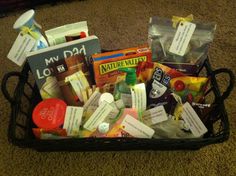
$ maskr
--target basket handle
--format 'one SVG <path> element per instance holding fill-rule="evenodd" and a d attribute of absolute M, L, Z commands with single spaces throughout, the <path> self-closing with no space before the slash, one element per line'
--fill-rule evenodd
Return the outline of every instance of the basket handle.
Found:
<path fill-rule="evenodd" d="M 230 81 L 229 79 L 229 84 L 225 91 L 219 98 L 218 101 L 222 101 L 223 102 L 230 94 L 233 89 L 235 82 L 235 77 L 232 71 L 226 68 L 220 68 L 215 70 L 211 73 L 213 74 L 215 79 L 216 79 L 216 75 L 218 75 L 224 73 L 228 74 Z"/>
<path fill-rule="evenodd" d="M 16 102 L 15 98 L 12 96 L 10 94 L 7 88 L 7 83 L 9 79 L 10 78 L 14 77 L 18 77 L 20 80 L 21 74 L 21 72 L 13 71 L 14 72 L 10 72 L 6 74 L 5 74 L 2 80 L 2 82 L 1 89 L 3 94 L 8 101 L 12 104 Z"/>

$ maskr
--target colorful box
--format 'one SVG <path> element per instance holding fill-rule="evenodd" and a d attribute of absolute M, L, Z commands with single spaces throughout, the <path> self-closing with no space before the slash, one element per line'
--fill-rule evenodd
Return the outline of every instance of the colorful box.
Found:
<path fill-rule="evenodd" d="M 124 68 L 137 67 L 138 63 L 140 62 L 147 61 L 151 61 L 151 50 L 147 47 L 138 47 L 134 48 L 130 48 L 122 50 L 115 51 L 92 55 L 92 58 L 94 73 L 96 84 L 99 88 L 107 84 L 115 84 L 125 79 L 125 73 L 118 71 L 118 68 Z"/>

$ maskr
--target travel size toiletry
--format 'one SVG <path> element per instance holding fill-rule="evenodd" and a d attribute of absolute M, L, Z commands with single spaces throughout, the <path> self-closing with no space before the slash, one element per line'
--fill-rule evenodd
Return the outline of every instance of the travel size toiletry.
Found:
<path fill-rule="evenodd" d="M 33 121 L 37 127 L 44 129 L 54 129 L 58 128 L 63 125 L 65 116 L 66 109 L 67 105 L 63 100 L 55 98 L 51 98 L 42 101 L 35 107 L 33 111 L 32 116 Z"/>
<path fill-rule="evenodd" d="M 45 33 L 49 42 L 50 46 L 57 45 L 69 41 L 86 37 L 87 35 L 88 37 L 88 29 L 86 20 L 81 22 L 73 23 L 72 24 L 68 24 L 58 27 L 45 31 Z"/>
<path fill-rule="evenodd" d="M 15 29 L 23 34 L 28 34 L 36 40 L 37 40 L 37 42 L 35 48 L 32 50 L 36 50 L 48 47 L 48 44 L 46 40 L 43 36 L 41 32 L 40 33 L 41 26 L 36 22 L 34 18 L 35 14 L 35 11 L 31 9 L 26 12 L 19 17 L 14 24 L 13 27 Z"/>
<path fill-rule="evenodd" d="M 136 73 L 136 69 L 134 68 L 119 68 L 118 70 L 126 73 L 125 81 L 122 81 L 118 83 L 115 87 L 114 94 L 115 100 L 117 100 L 122 99 L 126 107 L 131 107 L 132 103 L 131 93 L 131 89 L 129 89 L 137 83 Z"/>

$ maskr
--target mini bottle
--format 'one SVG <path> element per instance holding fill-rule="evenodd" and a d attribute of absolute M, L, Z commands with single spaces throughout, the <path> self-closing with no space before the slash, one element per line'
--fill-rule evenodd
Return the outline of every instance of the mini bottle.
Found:
<path fill-rule="evenodd" d="M 35 11 L 31 9 L 32 10 L 29 10 L 20 16 L 15 22 L 13 26 L 13 28 L 17 30 L 18 31 L 29 34 L 31 36 L 37 40 L 37 42 L 35 48 L 32 50 L 36 50 L 48 47 L 48 44 L 46 40 L 40 31 L 41 27 L 34 19 L 35 13 Z"/>
<path fill-rule="evenodd" d="M 114 93 L 115 100 L 117 100 L 122 99 L 126 107 L 131 107 L 132 103 L 131 92 L 130 88 L 136 84 L 137 83 L 136 70 L 135 68 L 120 68 L 117 70 L 128 73 L 126 75 L 125 81 L 122 81 L 117 84 L 115 88 Z"/>

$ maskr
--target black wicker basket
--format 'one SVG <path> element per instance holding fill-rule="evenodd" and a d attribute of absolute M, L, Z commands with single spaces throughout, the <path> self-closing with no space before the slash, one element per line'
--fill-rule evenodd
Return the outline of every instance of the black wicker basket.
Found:
<path fill-rule="evenodd" d="M 39 151 L 86 151 L 133 150 L 159 150 L 198 149 L 204 146 L 211 144 L 223 142 L 229 138 L 229 124 L 226 109 L 225 111 L 224 101 L 229 95 L 233 88 L 234 84 L 234 76 L 231 70 L 224 68 L 218 69 L 213 71 L 210 66 L 209 59 L 207 58 L 199 74 L 211 77 L 211 85 L 209 89 L 206 93 L 206 97 L 211 101 L 213 108 L 208 117 L 212 123 L 208 127 L 208 132 L 203 138 L 191 139 L 149 139 L 127 138 L 77 138 L 54 140 L 40 140 L 35 138 L 32 132 L 32 128 L 34 125 L 31 119 L 32 111 L 36 104 L 41 100 L 38 88 L 34 83 L 28 63 L 25 64 L 21 72 L 11 72 L 6 74 L 3 79 L 1 88 L 4 95 L 11 105 L 11 111 L 8 132 L 8 138 L 10 142 L 17 146 L 27 148 L 35 149 Z M 229 82 L 225 92 L 221 94 L 217 83 L 216 76 L 222 73 L 226 73 L 229 77 Z M 9 78 L 17 77 L 18 81 L 13 93 L 9 93 L 7 85 Z"/>

